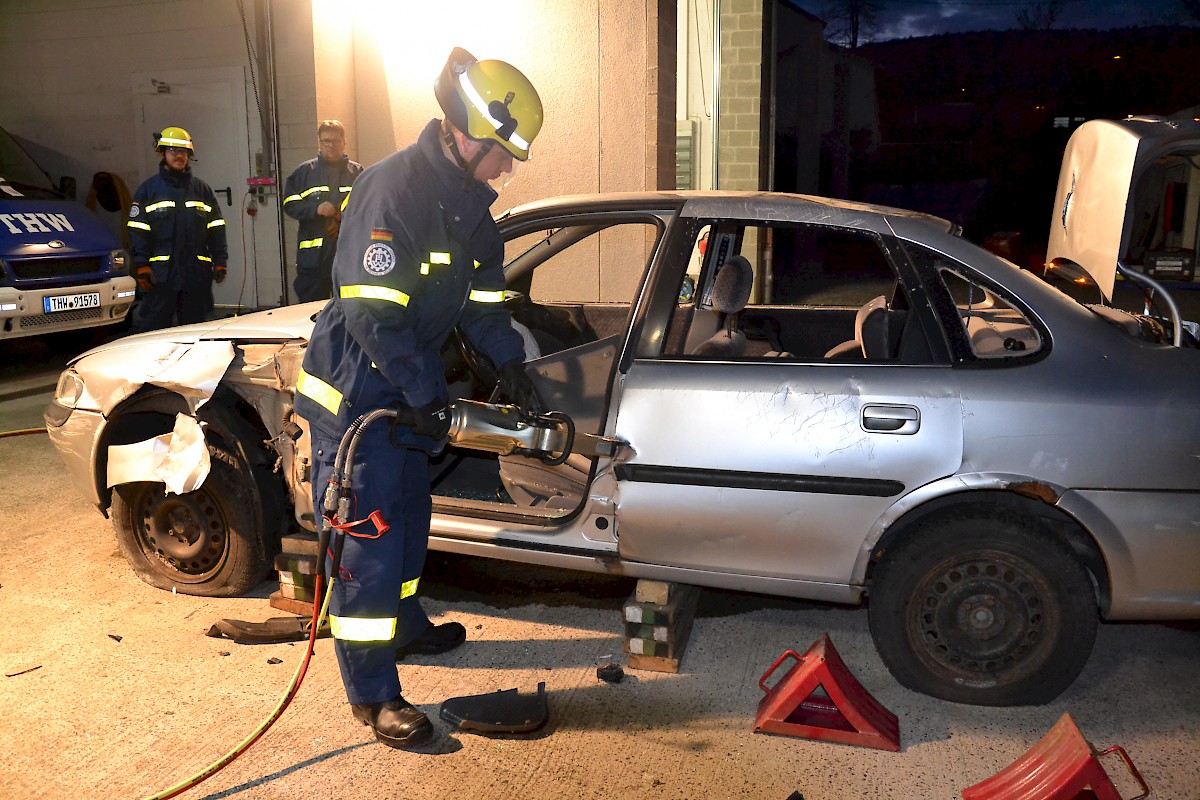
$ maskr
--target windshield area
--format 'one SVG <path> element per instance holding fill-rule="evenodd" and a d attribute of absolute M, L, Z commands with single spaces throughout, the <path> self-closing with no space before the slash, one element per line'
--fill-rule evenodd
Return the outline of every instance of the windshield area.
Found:
<path fill-rule="evenodd" d="M 0 127 L 0 199 L 16 199 L 20 198 L 43 199 L 58 199 L 60 195 L 42 170 L 8 132 Z"/>

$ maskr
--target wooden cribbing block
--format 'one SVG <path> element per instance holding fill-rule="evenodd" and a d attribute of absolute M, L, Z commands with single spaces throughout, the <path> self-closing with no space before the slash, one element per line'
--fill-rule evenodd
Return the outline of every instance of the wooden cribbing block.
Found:
<path fill-rule="evenodd" d="M 677 672 L 689 638 L 700 594 L 698 587 L 678 584 L 667 584 L 668 603 L 662 604 L 636 602 L 637 593 L 624 605 L 625 625 L 625 650 L 630 668 L 664 672 Z"/>
<path fill-rule="evenodd" d="M 637 603 L 645 603 L 665 606 L 669 602 L 671 590 L 676 585 L 667 582 L 644 579 L 638 579 L 635 591 L 635 599 Z"/>
<path fill-rule="evenodd" d="M 669 601 L 665 604 L 641 603 L 636 601 L 636 594 L 627 601 L 624 607 L 625 622 L 640 625 L 670 625 L 682 612 L 693 613 L 699 597 L 699 589 L 693 586 L 676 584 Z"/>
<path fill-rule="evenodd" d="M 315 558 L 318 554 L 318 534 L 305 532 L 285 535 L 281 537 L 281 551 L 289 557 L 308 556 Z"/>
<path fill-rule="evenodd" d="M 269 595 L 269 605 L 274 608 L 289 612 L 297 615 L 311 617 L 313 610 L 313 600 L 303 601 L 284 597 L 279 590 Z"/>

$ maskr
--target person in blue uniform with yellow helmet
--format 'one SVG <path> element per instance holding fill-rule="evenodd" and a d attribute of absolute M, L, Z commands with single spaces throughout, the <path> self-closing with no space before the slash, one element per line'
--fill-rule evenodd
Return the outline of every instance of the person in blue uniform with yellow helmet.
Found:
<path fill-rule="evenodd" d="M 134 193 L 126 224 L 130 238 L 133 273 L 138 285 L 138 298 L 133 310 L 132 332 L 137 333 L 164 328 L 174 324 L 187 324 L 205 321 L 214 308 L 212 284 L 224 282 L 227 272 L 226 225 L 214 192 L 209 185 L 194 175 L 190 166 L 195 150 L 191 136 L 182 128 L 170 125 L 159 134 L 154 148 L 162 155 L 158 174 L 144 181 Z"/>
<path fill-rule="evenodd" d="M 540 401 L 524 367 L 524 346 L 504 306 L 503 241 L 489 210 L 497 194 L 488 183 L 512 171 L 514 159 L 524 162 L 542 125 L 542 103 L 531 82 L 510 63 L 478 59 L 456 47 L 435 82 L 435 94 L 445 117 L 429 121 L 415 143 L 366 169 L 357 180 L 344 213 L 333 271 L 333 297 L 316 321 L 297 384 L 296 410 L 310 425 L 314 501 L 321 509 L 340 439 L 354 420 L 377 407 L 402 409 L 410 424 L 371 425 L 361 438 L 350 476 L 355 492 L 352 520 L 376 519 L 349 530 L 331 603 L 330 624 L 344 685 L 355 717 L 372 728 L 378 740 L 392 747 L 411 748 L 430 740 L 434 729 L 425 715 L 403 698 L 395 661 L 411 653 L 437 654 L 459 646 L 466 638 L 462 624 L 432 625 L 416 598 L 427 550 L 431 509 L 429 454 L 443 446 L 449 429 L 448 392 L 439 351 L 455 325 L 499 367 L 501 395 L 531 412 L 541 411 Z"/>

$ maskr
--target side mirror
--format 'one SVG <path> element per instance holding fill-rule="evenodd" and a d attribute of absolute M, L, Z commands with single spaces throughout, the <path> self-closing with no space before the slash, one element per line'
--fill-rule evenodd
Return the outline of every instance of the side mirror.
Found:
<path fill-rule="evenodd" d="M 77 184 L 76 179 L 72 176 L 62 176 L 59 180 L 58 189 L 60 193 L 64 195 L 67 199 L 73 200 L 77 200 Z"/>

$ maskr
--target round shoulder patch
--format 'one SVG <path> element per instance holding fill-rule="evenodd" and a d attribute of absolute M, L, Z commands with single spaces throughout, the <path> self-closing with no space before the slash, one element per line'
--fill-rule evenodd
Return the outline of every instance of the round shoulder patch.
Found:
<path fill-rule="evenodd" d="M 396 263 L 396 256 L 390 245 L 380 242 L 374 242 L 365 250 L 363 258 L 363 267 L 370 274 L 376 276 L 382 276 L 392 271 Z"/>
<path fill-rule="evenodd" d="M 131 204 L 128 214 L 129 217 L 134 217 L 138 216 L 140 212 L 140 208 L 138 204 Z"/>

